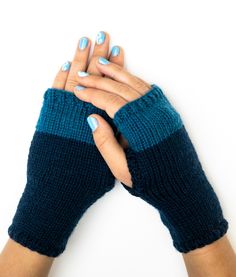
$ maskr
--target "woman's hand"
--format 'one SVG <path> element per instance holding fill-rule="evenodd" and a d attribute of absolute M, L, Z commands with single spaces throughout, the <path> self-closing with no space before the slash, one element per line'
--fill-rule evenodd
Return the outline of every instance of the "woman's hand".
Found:
<path fill-rule="evenodd" d="M 91 41 L 85 37 L 80 39 L 73 61 L 64 63 L 54 80 L 53 89 L 48 90 L 44 96 L 44 102 L 30 149 L 27 171 L 27 184 L 9 231 L 10 238 L 0 256 L 0 276 L 47 276 L 53 261 L 53 257 L 58 256 L 64 249 L 68 239 L 75 225 L 86 210 L 90 206 L 100 197 L 114 186 L 114 177 L 98 152 L 92 138 L 89 128 L 86 124 L 86 119 L 89 114 L 95 112 L 105 116 L 109 120 L 107 115 L 93 106 L 78 100 L 72 94 L 65 91 L 74 92 L 74 86 L 78 86 L 77 75 L 78 71 L 85 70 L 95 75 L 100 74 L 95 65 L 97 55 L 102 56 L 121 66 L 124 64 L 124 54 L 122 49 L 115 45 L 109 55 L 109 35 L 101 31 L 98 35 L 91 59 L 89 59 L 89 53 L 91 46 Z M 98 174 L 101 178 L 91 179 L 94 174 Z"/>
<path fill-rule="evenodd" d="M 190 276 L 234 276 L 236 271 L 235 255 L 227 239 L 224 235 L 227 230 L 227 223 L 223 216 L 219 202 L 202 169 L 196 153 L 186 132 L 180 117 L 159 88 L 155 86 L 152 87 L 144 81 L 134 76 L 119 66 L 100 57 L 96 59 L 96 66 L 101 76 L 92 76 L 85 73 L 78 77 L 78 81 L 81 86 L 74 91 L 75 95 L 82 100 L 91 103 L 97 107 L 106 111 L 109 116 L 113 118 L 118 129 L 127 139 L 129 146 L 126 153 L 115 137 L 111 128 L 101 116 L 94 114 L 90 115 L 90 123 L 96 145 L 116 178 L 132 188 L 127 188 L 131 193 L 141 198 L 159 210 L 164 224 L 169 228 L 175 247 L 181 252 L 185 252 L 183 256 Z"/>
<path fill-rule="evenodd" d="M 103 57 L 107 59 L 113 63 L 118 65 L 122 68 L 124 64 L 124 53 L 123 49 L 119 46 L 114 46 L 109 54 L 110 41 L 109 34 L 105 32 L 100 31 L 97 36 L 96 41 L 91 58 L 89 59 L 92 41 L 87 37 L 83 37 L 79 40 L 77 48 L 72 62 L 67 62 L 63 64 L 57 75 L 55 79 L 52 87 L 58 89 L 63 89 L 70 92 L 74 92 L 75 87 L 79 85 L 78 80 L 78 73 L 86 71 L 92 75 L 102 76 L 100 72 L 96 66 L 97 57 Z"/>
<path fill-rule="evenodd" d="M 98 78 L 103 76 L 103 72 L 99 69 L 98 64 L 98 59 L 104 58 L 104 61 L 109 61 L 112 65 L 117 66 L 117 70 L 122 69 L 124 65 L 124 53 L 123 49 L 119 46 L 113 46 L 109 54 L 110 38 L 108 33 L 102 31 L 97 34 L 95 45 L 90 59 L 90 54 L 92 42 L 89 38 L 85 37 L 80 38 L 74 57 L 72 62 L 65 62 L 60 69 L 56 76 L 52 87 L 58 89 L 62 89 L 71 92 L 78 91 L 83 89 L 83 81 L 85 81 L 81 76 L 86 77 L 89 73 L 89 79 L 93 76 L 94 80 Z M 121 164 L 121 168 L 113 172 L 114 176 L 120 180 L 128 184 L 131 184 L 130 180 L 130 175 L 127 171 L 126 163 L 125 162 Z M 106 150 L 109 150 L 109 144 L 107 149 L 106 147 L 102 152 L 104 157 L 108 164 L 112 168 L 118 168 L 114 160 L 110 161 L 109 158 L 111 156 L 110 153 L 106 154 Z M 101 144 L 101 140 L 104 136 L 100 139 L 101 130 L 97 136 L 98 131 L 95 136 L 99 139 L 95 140 L 99 149 L 104 147 Z M 119 140 L 122 146 L 126 145 L 126 143 L 122 137 L 120 137 Z M 108 126 L 104 119 L 97 115 L 97 119 L 99 117 L 106 126 Z M 108 134 L 113 134 L 112 129 L 111 131 L 109 127 L 107 128 Z M 124 176 L 125 178 L 121 178 L 121 172 L 126 172 Z M 114 82 L 111 79 L 106 78 L 106 81 Z M 112 108 L 117 106 L 115 102 L 113 102 Z M 119 148 L 118 149 L 119 153 L 123 154 Z M 127 181 L 126 179 L 126 175 L 128 176 Z"/>
<path fill-rule="evenodd" d="M 148 90 L 152 87 L 144 81 L 128 72 L 120 66 L 107 60 L 102 57 L 98 57 L 95 61 L 95 64 L 100 73 L 100 76 L 94 76 L 86 73 L 78 75 L 77 80 L 82 87 L 79 88 L 79 90 L 75 87 L 74 91 L 77 97 L 84 101 L 89 102 L 101 109 L 105 110 L 110 117 L 113 118 L 116 112 L 127 103 L 137 99 L 144 95 Z M 107 77 L 102 77 L 104 75 Z"/>
<path fill-rule="evenodd" d="M 75 87 L 74 92 L 77 97 L 84 101 L 92 103 L 95 106 L 106 111 L 111 118 L 114 118 L 115 113 L 121 108 L 129 102 L 133 101 L 143 96 L 146 92 L 150 90 L 151 86 L 147 83 L 139 78 L 131 74 L 124 69 L 117 63 L 116 64 L 101 57 L 97 57 L 94 61 L 98 74 L 97 76 L 85 73 L 83 74 L 77 75 L 77 82 L 82 86 L 78 87 Z M 125 144 L 122 139 L 120 144 L 115 137 L 112 129 L 106 121 L 100 116 L 95 114 L 90 116 L 90 121 L 95 132 L 93 132 L 94 140 L 100 152 L 110 168 L 114 176 L 123 183 L 131 187 L 132 185 L 131 176 L 127 164 L 125 153 L 123 147 Z M 96 126 L 100 126 L 95 130 Z"/>

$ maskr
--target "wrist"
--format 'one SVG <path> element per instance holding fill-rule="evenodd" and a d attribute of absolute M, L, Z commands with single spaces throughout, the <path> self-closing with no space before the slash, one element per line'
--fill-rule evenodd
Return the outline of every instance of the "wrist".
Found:
<path fill-rule="evenodd" d="M 185 254 L 183 254 L 184 261 L 186 265 L 188 271 L 189 277 L 220 277 L 225 276 L 230 277 L 236 276 L 236 257 L 234 252 L 226 236 L 225 236 L 210 244 L 201 248 L 196 249 Z"/>
<path fill-rule="evenodd" d="M 42 255 L 29 249 L 10 239 L 9 239 L 2 252 L 0 256 L 0 276 L 9 277 L 15 276 L 20 277 L 44 277 L 48 276 L 48 274 L 53 262 L 53 258 Z"/>

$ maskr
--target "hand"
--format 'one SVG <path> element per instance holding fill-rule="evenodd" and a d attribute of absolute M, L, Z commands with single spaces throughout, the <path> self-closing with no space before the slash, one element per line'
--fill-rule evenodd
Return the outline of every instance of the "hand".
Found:
<path fill-rule="evenodd" d="M 97 61 L 99 57 L 107 59 L 119 68 L 124 68 L 124 53 L 123 49 L 119 46 L 114 46 L 109 54 L 110 40 L 109 33 L 103 32 L 99 32 L 96 41 L 91 58 L 89 58 L 91 49 L 91 41 L 88 37 L 83 37 L 79 40 L 77 48 L 72 62 L 68 62 L 64 63 L 59 71 L 56 76 L 52 87 L 58 89 L 65 90 L 73 93 L 74 91 L 82 88 L 80 81 L 79 74 L 84 72 L 94 76 L 94 78 L 103 76 L 103 72 L 98 69 L 97 65 Z M 121 136 L 117 139 L 122 147 L 127 147 L 127 141 Z M 121 178 L 118 178 L 120 176 L 116 172 L 118 171 L 125 172 L 121 166 L 120 171 L 115 163 L 114 166 L 117 171 L 112 174 L 122 181 L 127 182 Z M 103 155 L 107 156 L 108 155 L 107 159 L 111 156 L 110 153 L 106 155 L 105 151 L 102 151 Z M 99 141 L 95 140 L 99 145 L 102 138 Z M 104 122 L 103 118 L 101 118 L 102 122 Z M 108 153 L 110 148 L 105 148 L 108 150 Z M 110 125 L 108 129 L 110 131 Z M 114 168 L 111 165 L 110 168 Z M 128 184 L 131 181 L 127 181 Z M 129 176 L 129 172 L 127 175 Z"/>
<path fill-rule="evenodd" d="M 113 119 L 116 112 L 129 102 L 136 100 L 145 94 L 150 90 L 151 86 L 147 83 L 139 78 L 131 74 L 117 64 L 107 61 L 101 57 L 97 57 L 94 61 L 95 65 L 100 76 L 86 75 L 84 77 L 76 76 L 79 83 L 87 88 L 78 90 L 75 86 L 74 92 L 77 97 L 86 102 L 90 102 L 97 107 L 106 111 L 109 116 Z M 123 149 L 127 147 L 127 142 L 125 145 L 124 140 L 118 141 L 114 136 L 112 129 L 102 117 L 94 114 L 90 116 L 96 118 L 99 123 L 99 126 L 93 134 L 95 143 L 111 170 L 114 176 L 123 183 L 131 187 L 132 185 L 131 176 L 127 164 L 125 153 Z M 104 75 L 107 77 L 100 77 Z"/>
<path fill-rule="evenodd" d="M 62 253 L 66 246 L 69 236 L 84 213 L 90 206 L 107 192 L 114 187 L 114 177 L 95 146 L 90 130 L 86 122 L 88 116 L 92 113 L 98 113 L 112 123 L 106 113 L 90 104 L 79 100 L 71 93 L 78 84 L 76 77 L 78 70 L 87 68 L 93 74 L 99 74 L 94 64 L 95 58 L 98 53 L 104 57 L 108 57 L 109 41 L 109 35 L 100 32 L 94 50 L 90 64 L 88 59 L 91 42 L 86 38 L 81 39 L 72 64 L 68 62 L 63 65 L 56 78 L 52 89 L 48 89 L 44 96 L 44 101 L 29 152 L 27 171 L 27 183 L 12 223 L 8 231 L 11 239 L 26 247 L 43 255 L 55 257 Z M 124 55 L 122 49 L 115 47 L 109 58 L 118 64 L 123 65 Z"/>
<path fill-rule="evenodd" d="M 96 61 L 98 57 L 102 57 L 107 59 L 111 62 L 123 68 L 124 64 L 124 53 L 123 49 L 119 46 L 113 46 L 109 54 L 110 38 L 108 33 L 102 31 L 97 34 L 96 42 L 91 58 L 89 58 L 91 49 L 91 41 L 88 37 L 83 37 L 79 40 L 77 48 L 72 62 L 65 62 L 60 69 L 55 78 L 52 88 L 64 90 L 74 93 L 75 87 L 82 89 L 78 81 L 78 74 L 85 71 L 91 75 L 102 76 L 102 73 L 97 69 L 96 65 Z M 124 138 L 120 135 L 119 141 L 122 146 L 128 145 Z"/>
<path fill-rule="evenodd" d="M 99 57 L 96 64 L 98 70 L 107 77 L 91 76 L 77 77 L 84 89 L 75 90 L 76 96 L 82 100 L 88 102 L 105 111 L 113 120 L 117 128 L 127 140 L 129 146 L 125 151 L 115 138 L 111 129 L 104 119 L 95 114 L 90 115 L 93 119 L 92 129 L 95 143 L 116 178 L 128 185 L 127 189 L 132 194 L 141 198 L 159 210 L 163 222 L 169 230 L 177 250 L 186 253 L 197 248 L 210 244 L 223 236 L 227 232 L 228 224 L 224 217 L 217 197 L 207 179 L 199 161 L 196 152 L 186 131 L 180 116 L 168 100 L 159 87 L 150 85 L 129 73 L 120 67 Z"/>
<path fill-rule="evenodd" d="M 123 68 L 124 64 L 124 53 L 123 49 L 119 46 L 114 46 L 109 54 L 110 40 L 109 33 L 103 32 L 99 32 L 96 41 L 91 58 L 89 58 L 90 53 L 91 49 L 91 41 L 88 37 L 83 37 L 79 40 L 77 48 L 72 62 L 67 62 L 62 66 L 57 75 L 52 86 L 53 88 L 74 92 L 75 87 L 79 85 L 78 80 L 78 72 L 88 71 L 92 75 L 102 76 L 96 66 L 96 61 L 98 56 L 104 57 L 113 63 L 118 65 Z"/>

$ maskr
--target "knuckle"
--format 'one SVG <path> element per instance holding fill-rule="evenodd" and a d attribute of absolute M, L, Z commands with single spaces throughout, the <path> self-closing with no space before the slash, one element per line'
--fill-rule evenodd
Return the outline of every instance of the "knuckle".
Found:
<path fill-rule="evenodd" d="M 123 68 L 117 65 L 113 65 L 114 71 L 116 71 L 118 73 L 123 71 Z"/>
<path fill-rule="evenodd" d="M 70 79 L 68 80 L 67 81 L 65 88 L 67 91 L 73 92 L 75 87 L 77 84 L 78 83 L 73 80 Z"/>
<path fill-rule="evenodd" d="M 149 88 L 149 86 L 143 81 L 137 77 L 135 79 L 135 86 L 139 91 L 144 92 L 148 90 Z"/>
<path fill-rule="evenodd" d="M 76 60 L 72 61 L 71 67 L 73 71 L 73 68 L 75 72 L 78 68 L 84 68 L 85 64 L 86 64 L 84 60 L 80 59 L 81 60 Z"/>
<path fill-rule="evenodd" d="M 93 55 L 91 56 L 90 63 L 90 67 L 92 65 L 96 67 L 96 63 L 98 60 L 101 55 L 102 57 L 103 52 L 98 50 L 94 51 L 97 53 L 93 53 Z"/>
<path fill-rule="evenodd" d="M 121 101 L 120 97 L 116 96 L 118 95 L 110 94 L 109 97 L 109 102 L 111 105 L 115 105 L 120 103 Z"/>
<path fill-rule="evenodd" d="M 126 85 L 122 83 L 118 83 L 117 86 L 118 91 L 122 94 L 126 94 L 128 91 L 128 89 Z"/>
<path fill-rule="evenodd" d="M 118 90 L 120 95 L 126 99 L 132 100 L 136 99 L 136 98 L 138 94 L 138 93 L 126 85 L 122 83 L 119 83 L 117 89 Z"/>
<path fill-rule="evenodd" d="M 62 78 L 57 78 L 54 80 L 53 87 L 56 88 L 61 88 L 65 86 L 65 80 Z"/>

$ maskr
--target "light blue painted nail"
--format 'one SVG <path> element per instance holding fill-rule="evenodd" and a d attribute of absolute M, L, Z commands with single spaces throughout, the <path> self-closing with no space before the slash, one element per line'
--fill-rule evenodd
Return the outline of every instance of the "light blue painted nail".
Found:
<path fill-rule="evenodd" d="M 61 70 L 64 72 L 68 71 L 70 69 L 71 63 L 68 61 L 66 62 L 62 65 Z"/>
<path fill-rule="evenodd" d="M 90 115 L 87 119 L 87 121 L 89 125 L 89 126 L 91 129 L 93 133 L 97 128 L 98 126 L 98 122 L 97 119 L 91 116 Z"/>
<path fill-rule="evenodd" d="M 119 55 L 120 53 L 120 47 L 116 46 L 114 46 L 111 51 L 111 55 L 114 57 Z"/>
<path fill-rule="evenodd" d="M 78 73 L 77 73 L 79 77 L 84 77 L 89 76 L 89 73 L 82 71 L 78 71 Z"/>
<path fill-rule="evenodd" d="M 86 88 L 84 87 L 79 85 L 74 88 L 78 91 L 84 90 Z"/>
<path fill-rule="evenodd" d="M 82 37 L 79 41 L 79 48 L 80 50 L 84 50 L 88 45 L 88 39 L 86 37 Z"/>
<path fill-rule="evenodd" d="M 96 39 L 96 43 L 99 45 L 103 44 L 105 40 L 106 36 L 106 34 L 104 32 L 100 31 L 97 35 Z"/>
<path fill-rule="evenodd" d="M 109 64 L 110 62 L 106 59 L 102 57 L 98 57 L 100 58 L 98 60 L 100 64 L 105 65 Z"/>

